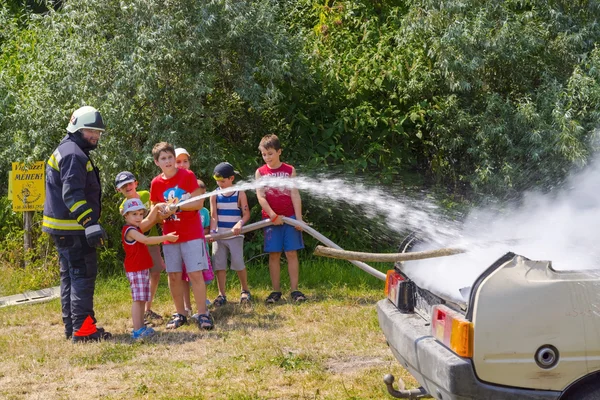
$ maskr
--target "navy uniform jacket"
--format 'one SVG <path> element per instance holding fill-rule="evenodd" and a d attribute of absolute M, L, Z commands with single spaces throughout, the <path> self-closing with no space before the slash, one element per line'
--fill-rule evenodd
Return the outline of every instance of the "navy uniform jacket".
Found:
<path fill-rule="evenodd" d="M 101 212 L 101 188 L 98 169 L 94 166 L 89 157 L 78 145 L 71 136 L 67 135 L 62 140 L 47 162 L 46 171 L 46 194 L 44 206 L 42 230 L 50 234 L 59 235 L 84 235 L 85 227 L 97 223 Z"/>

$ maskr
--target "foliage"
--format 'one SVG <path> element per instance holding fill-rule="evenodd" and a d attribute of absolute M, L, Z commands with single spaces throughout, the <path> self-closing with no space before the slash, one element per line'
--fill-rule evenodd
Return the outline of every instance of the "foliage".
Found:
<path fill-rule="evenodd" d="M 23 246 L 23 229 L 17 228 L 5 236 L 0 246 L 0 267 L 2 279 L 0 279 L 0 294 L 5 295 L 20 293 L 29 290 L 34 290 L 59 285 L 59 276 L 58 257 L 52 241 L 48 235 L 40 235 L 33 241 L 33 248 L 26 251 Z"/>
<path fill-rule="evenodd" d="M 416 168 L 438 181 L 461 188 L 504 195 L 519 192 L 532 185 L 550 187 L 563 177 L 572 166 L 584 166 L 595 148 L 595 128 L 598 122 L 597 104 L 593 98 L 577 96 L 569 87 L 583 75 L 587 85 L 595 86 L 595 78 L 586 76 L 600 29 L 596 22 L 600 14 L 600 7 L 596 2 L 536 1 L 509 0 L 500 2 L 468 1 L 437 2 L 425 0 L 376 2 L 366 1 L 303 1 L 285 2 L 290 11 L 288 23 L 305 39 L 305 52 L 309 57 L 315 92 L 292 93 L 286 104 L 297 112 L 291 127 L 295 141 L 305 145 L 304 159 L 315 154 L 314 163 L 343 164 L 349 169 L 375 172 L 388 181 L 398 169 Z"/>
<path fill-rule="evenodd" d="M 8 68 L 2 81 L 7 85 L 6 114 L 0 132 L 0 141 L 11 145 L 4 147 L 3 160 L 32 160 L 45 159 L 63 134 L 71 112 L 83 104 L 93 105 L 101 111 L 109 129 L 96 158 L 104 172 L 105 186 L 110 187 L 111 179 L 119 170 L 128 169 L 138 174 L 144 187 L 157 171 L 150 156 L 152 145 L 164 140 L 186 147 L 194 156 L 195 169 L 203 177 L 210 177 L 211 167 L 232 151 L 223 144 L 233 147 L 253 135 L 254 147 L 262 135 L 261 111 L 279 99 L 278 84 L 292 68 L 293 61 L 283 27 L 276 23 L 277 7 L 274 1 L 221 1 L 199 2 L 190 0 L 174 2 L 150 1 L 70 1 L 58 12 L 52 11 L 45 15 L 30 15 L 27 27 L 14 34 L 8 27 L 3 29 L 7 42 L 3 44 L 0 70 Z M 246 159 L 231 160 L 243 165 Z"/>
<path fill-rule="evenodd" d="M 212 187 L 211 168 L 226 158 L 247 180 L 261 161 L 255 149 L 264 133 L 276 133 L 282 138 L 284 160 L 296 166 L 300 176 L 321 172 L 368 175 L 389 186 L 406 187 L 408 174 L 417 174 L 438 193 L 450 193 L 445 204 L 456 209 L 455 200 L 489 194 L 510 198 L 533 186 L 548 189 L 559 184 L 571 169 L 584 167 L 596 151 L 600 104 L 599 77 L 600 3 L 587 0 L 505 0 L 501 1 L 363 0 L 215 0 L 207 1 L 109 0 L 28 2 L 29 7 L 19 8 L 19 2 L 0 0 L 0 186 L 5 188 L 10 162 L 45 160 L 63 135 L 71 111 L 87 103 L 100 109 L 109 127 L 93 157 L 102 170 L 106 224 L 111 232 L 111 245 L 101 252 L 101 271 L 120 270 L 117 227 L 122 223 L 113 203 L 112 178 L 120 169 L 134 171 L 143 189 L 158 172 L 150 155 L 154 144 L 165 139 L 192 152 L 192 169 Z M 315 228 L 342 242 L 353 244 L 368 240 L 388 246 L 387 233 L 377 235 L 338 216 L 343 213 L 303 194 L 307 220 L 315 223 Z M 259 232 L 247 238 L 249 257 L 261 254 L 261 237 Z M 261 212 L 254 201 L 253 222 Z"/>

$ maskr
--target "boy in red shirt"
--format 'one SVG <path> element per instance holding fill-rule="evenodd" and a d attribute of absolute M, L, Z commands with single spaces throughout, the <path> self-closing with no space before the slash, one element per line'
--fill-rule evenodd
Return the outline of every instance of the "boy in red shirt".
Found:
<path fill-rule="evenodd" d="M 144 219 L 146 208 L 141 200 L 136 198 L 126 199 L 121 210 L 126 223 L 122 230 L 122 242 L 125 253 L 124 267 L 130 284 L 133 302 L 132 307 L 133 330 L 132 337 L 136 339 L 152 336 L 155 332 L 152 328 L 144 326 L 144 313 L 146 302 L 150 301 L 150 290 L 149 271 L 154 263 L 147 246 L 151 244 L 158 244 L 164 241 L 173 242 L 177 241 L 178 236 L 173 232 L 163 236 L 145 236 L 144 232 L 149 230 L 156 224 L 159 208 L 156 208 Z"/>
<path fill-rule="evenodd" d="M 282 294 L 280 288 L 280 258 L 283 250 L 287 258 L 292 300 L 300 303 L 308 298 L 298 290 L 299 272 L 299 264 L 297 250 L 304 249 L 301 228 L 285 224 L 281 218 L 283 216 L 302 221 L 302 204 L 298 189 L 281 189 L 266 187 L 257 189 L 257 197 L 262 209 L 262 215 L 264 219 L 269 219 L 275 224 L 264 229 L 264 251 L 269 253 L 269 268 L 273 291 L 266 299 L 266 303 L 277 303 L 281 298 Z M 256 170 L 255 176 L 257 180 L 265 176 L 281 178 L 289 178 L 297 176 L 294 167 L 279 160 L 282 152 L 280 142 L 276 135 L 271 134 L 263 137 L 259 145 L 259 149 L 266 164 Z"/>
<path fill-rule="evenodd" d="M 207 310 L 206 303 L 206 288 L 202 271 L 208 268 L 203 228 L 199 222 L 200 218 L 198 211 L 203 207 L 204 199 L 200 199 L 181 206 L 174 208 L 176 204 L 202 194 L 194 173 L 188 170 L 177 168 L 174 148 L 170 143 L 162 142 L 155 145 L 152 151 L 155 164 L 163 171 L 151 181 L 150 198 L 154 208 L 163 203 L 170 203 L 169 207 L 164 208 L 166 218 L 163 225 L 163 233 L 177 232 L 179 236 L 178 243 L 164 242 L 163 249 L 171 294 L 177 311 L 166 325 L 167 329 L 175 329 L 187 323 L 187 318 L 183 300 L 182 264 L 185 263 L 198 311 L 193 317 L 197 322 L 200 329 L 210 330 L 214 327 L 212 319 Z"/>

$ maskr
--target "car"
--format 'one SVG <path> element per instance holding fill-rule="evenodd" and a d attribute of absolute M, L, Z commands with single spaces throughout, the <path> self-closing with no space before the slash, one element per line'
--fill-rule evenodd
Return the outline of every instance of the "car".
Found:
<path fill-rule="evenodd" d="M 462 291 L 463 297 L 451 297 L 419 286 L 411 277 L 407 263 L 397 262 L 386 276 L 385 297 L 376 304 L 379 324 L 394 356 L 416 379 L 422 387 L 415 389 L 394 389 L 392 375 L 384 379 L 391 395 L 400 398 L 431 397 L 444 400 L 483 399 L 568 399 L 589 400 L 600 399 L 600 271 L 554 270 L 551 261 L 534 260 L 509 251 L 502 255 L 478 276 L 472 286 Z"/>

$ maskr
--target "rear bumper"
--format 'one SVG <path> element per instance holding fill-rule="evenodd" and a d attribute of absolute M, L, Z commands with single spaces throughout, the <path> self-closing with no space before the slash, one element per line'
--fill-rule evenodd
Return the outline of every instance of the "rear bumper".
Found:
<path fill-rule="evenodd" d="M 393 354 L 398 360 L 434 398 L 446 400 L 487 399 L 509 400 L 528 399 L 558 399 L 562 392 L 531 390 L 491 385 L 479 381 L 475 375 L 471 360 L 461 358 L 430 336 L 430 325 L 417 314 L 402 314 L 389 300 L 385 299 L 377 302 L 377 308 L 379 323 Z"/>

